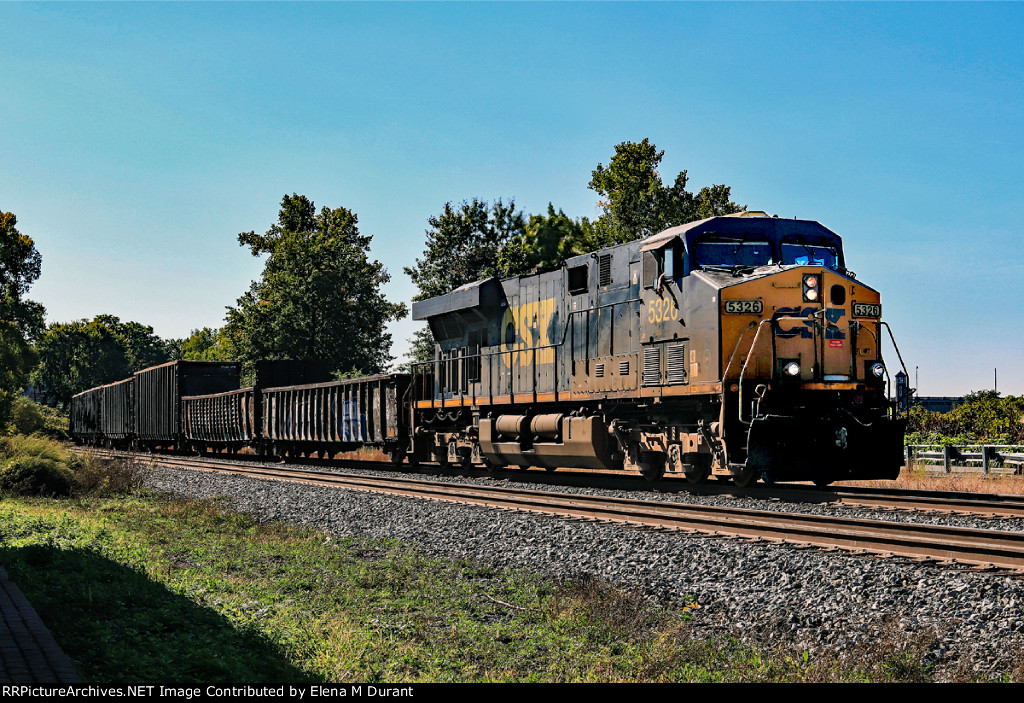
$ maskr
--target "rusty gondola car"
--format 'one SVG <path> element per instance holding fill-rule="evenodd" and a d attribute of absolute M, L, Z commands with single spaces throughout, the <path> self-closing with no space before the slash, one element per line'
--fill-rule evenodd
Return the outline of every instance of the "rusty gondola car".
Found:
<path fill-rule="evenodd" d="M 69 412 L 69 432 L 76 444 L 81 445 L 97 445 L 103 442 L 103 429 L 101 425 L 103 387 L 101 386 L 78 393 L 72 397 Z"/>
<path fill-rule="evenodd" d="M 104 442 L 108 447 L 124 449 L 130 448 L 134 435 L 134 377 L 101 386 L 99 395 L 101 400 L 100 426 Z"/>
<path fill-rule="evenodd" d="M 280 456 L 318 454 L 325 456 L 366 446 L 377 446 L 389 455 L 393 463 L 402 463 L 411 440 L 408 416 L 403 413 L 403 407 L 408 407 L 411 379 L 410 374 L 393 374 L 323 383 L 264 389 L 262 393 L 262 440 L 267 452 Z"/>

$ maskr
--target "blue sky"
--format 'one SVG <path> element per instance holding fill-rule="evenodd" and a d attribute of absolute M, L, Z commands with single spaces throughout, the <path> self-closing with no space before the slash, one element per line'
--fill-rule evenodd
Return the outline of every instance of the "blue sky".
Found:
<path fill-rule="evenodd" d="M 451 200 L 512 198 L 526 212 L 544 212 L 549 201 L 572 216 L 596 216 L 596 194 L 585 187 L 597 162 L 607 163 L 617 142 L 649 138 L 665 153 L 661 171 L 666 181 L 687 168 L 692 190 L 715 182 L 730 185 L 736 202 L 772 213 L 818 220 L 844 237 L 848 266 L 882 293 L 884 310 L 922 395 L 958 394 L 992 387 L 996 367 L 1002 393 L 1024 394 L 1024 263 L 1019 218 L 1024 209 L 1024 6 L 1014 3 L 515 3 L 0 4 L 0 209 L 12 212 L 43 255 L 43 275 L 31 292 L 55 322 L 109 314 L 151 325 L 163 337 L 184 337 L 192 328 L 221 325 L 225 312 L 262 268 L 236 240 L 237 232 L 268 229 L 284 193 L 303 193 L 320 205 L 351 208 L 391 276 L 388 298 L 409 301 L 415 291 L 401 269 L 422 252 L 427 219 Z M 395 356 L 404 355 L 414 322 L 394 324 Z"/>

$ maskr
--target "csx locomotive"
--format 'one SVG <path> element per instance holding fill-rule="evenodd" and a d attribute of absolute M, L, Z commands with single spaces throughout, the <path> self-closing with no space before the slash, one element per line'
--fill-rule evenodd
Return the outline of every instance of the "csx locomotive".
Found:
<path fill-rule="evenodd" d="M 413 455 L 432 453 L 441 461 L 501 465 L 634 469 L 653 479 L 674 472 L 696 482 L 709 476 L 730 477 L 737 483 L 809 480 L 824 484 L 841 479 L 892 479 L 900 471 L 906 418 L 897 417 L 887 397 L 888 372 L 881 356 L 883 327 L 879 293 L 856 279 L 846 266 L 840 237 L 817 222 L 744 213 L 705 219 L 669 229 L 651 237 L 568 259 L 560 269 L 503 280 L 491 278 L 413 305 L 413 319 L 428 321 L 436 342 L 436 361 L 424 369 L 429 391 L 412 399 Z"/>
<path fill-rule="evenodd" d="M 507 279 L 489 278 L 413 305 L 413 318 L 427 321 L 435 339 L 435 359 L 408 373 L 300 385 L 275 371 L 278 386 L 238 389 L 238 366 L 176 361 L 76 396 L 72 406 L 72 432 L 78 441 L 177 449 L 238 449 L 247 445 L 260 454 L 322 456 L 364 445 L 382 446 L 396 463 L 434 461 L 444 465 L 506 466 L 632 470 L 654 479 L 670 473 L 698 482 L 712 475 L 738 483 L 810 480 L 823 485 L 839 479 L 892 479 L 902 467 L 905 422 L 888 399 L 888 372 L 881 355 L 884 324 L 878 292 L 858 281 L 846 266 L 840 237 L 817 222 L 742 213 L 692 222 L 637 241 L 570 258 L 560 268 Z M 160 416 L 160 431 L 144 431 L 153 412 Z"/>

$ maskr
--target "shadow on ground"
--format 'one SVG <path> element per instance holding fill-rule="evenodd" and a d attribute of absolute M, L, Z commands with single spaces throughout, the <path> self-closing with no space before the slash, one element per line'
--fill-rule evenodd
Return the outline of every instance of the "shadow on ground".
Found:
<path fill-rule="evenodd" d="M 172 591 L 143 572 L 122 565 L 89 550 L 34 545 L 16 548 L 0 547 L 0 562 L 40 615 L 56 639 L 87 680 L 96 683 L 241 683 L 308 682 L 317 680 L 289 663 L 280 647 L 255 630 L 239 629 L 218 613 Z"/>

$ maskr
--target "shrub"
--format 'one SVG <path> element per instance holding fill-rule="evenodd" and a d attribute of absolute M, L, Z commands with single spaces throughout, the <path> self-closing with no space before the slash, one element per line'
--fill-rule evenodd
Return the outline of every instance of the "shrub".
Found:
<path fill-rule="evenodd" d="M 0 490 L 21 495 L 42 496 L 70 496 L 75 486 L 75 476 L 71 469 L 65 464 L 44 456 L 29 456 L 14 457 L 0 465 Z"/>
<path fill-rule="evenodd" d="M 68 428 L 68 417 L 55 409 L 41 405 L 24 396 L 20 396 L 13 401 L 10 419 L 7 429 L 7 434 L 12 435 L 20 434 L 24 435 L 41 434 L 63 441 L 69 439 Z"/>
<path fill-rule="evenodd" d="M 56 441 L 40 435 L 17 435 L 0 439 L 0 491 L 22 495 L 45 496 L 69 496 L 77 489 L 76 471 L 83 464 L 80 458 L 68 452 Z"/>
<path fill-rule="evenodd" d="M 1014 396 L 1000 397 L 995 391 L 982 391 L 965 395 L 965 402 L 947 413 L 929 412 L 919 407 L 911 408 L 907 444 L 924 443 L 945 443 L 943 439 L 960 444 L 985 441 L 994 444 L 1013 444 L 1024 442 L 1024 396 Z"/>
<path fill-rule="evenodd" d="M 77 492 L 82 495 L 107 496 L 126 494 L 141 486 L 147 466 L 132 456 L 107 460 L 98 460 L 91 456 L 79 460 L 79 466 L 75 469 L 78 488 Z"/>

